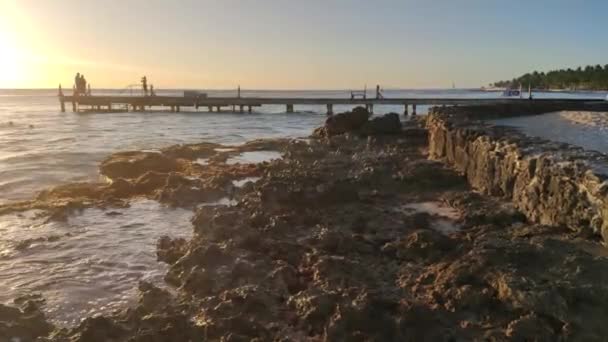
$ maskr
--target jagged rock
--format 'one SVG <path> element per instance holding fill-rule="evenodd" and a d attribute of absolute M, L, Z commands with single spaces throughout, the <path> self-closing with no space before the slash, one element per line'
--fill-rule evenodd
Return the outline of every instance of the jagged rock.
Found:
<path fill-rule="evenodd" d="M 174 263 L 186 254 L 187 242 L 184 238 L 179 238 L 173 239 L 168 236 L 162 236 L 157 242 L 156 250 L 157 256 L 157 260 L 170 264 Z"/>
<path fill-rule="evenodd" d="M 24 310 L 0 304 L 0 338 L 10 341 L 21 341 L 26 342 L 35 341 L 37 338 L 46 336 L 55 328 L 47 322 L 43 313 L 39 310 L 37 305 L 32 305 L 31 300 L 24 304 Z"/>
<path fill-rule="evenodd" d="M 168 173 L 180 170 L 180 166 L 175 159 L 172 159 L 160 153 L 148 152 L 124 152 L 114 154 L 103 161 L 100 166 L 100 173 L 112 179 L 119 178 L 137 178 L 148 172 Z"/>
<path fill-rule="evenodd" d="M 446 161 L 458 171 L 464 174 L 471 186 L 483 193 L 512 199 L 515 207 L 525 215 L 530 221 L 553 226 L 565 225 L 585 236 L 593 234 L 608 236 L 608 197 L 605 192 L 607 175 L 593 168 L 593 164 L 608 165 L 608 157 L 596 153 L 588 152 L 567 145 L 556 147 L 554 143 L 526 137 L 522 134 L 508 129 L 489 125 L 473 124 L 468 119 L 482 117 L 479 108 L 460 107 L 456 108 L 436 108 L 430 113 L 427 124 L 430 133 L 429 142 L 429 153 L 432 158 Z M 540 109 L 535 108 L 520 108 L 522 114 Z"/>
<path fill-rule="evenodd" d="M 344 134 L 345 133 L 359 130 L 367 123 L 370 115 L 366 109 L 362 107 L 358 107 L 349 112 L 345 112 L 330 116 L 326 121 L 324 126 L 315 131 L 313 135 L 330 137 L 336 135 Z"/>
<path fill-rule="evenodd" d="M 398 134 L 402 132 L 402 126 L 398 114 L 394 113 L 390 113 L 379 117 L 376 117 L 364 124 L 361 128 L 361 132 L 366 135 Z"/>

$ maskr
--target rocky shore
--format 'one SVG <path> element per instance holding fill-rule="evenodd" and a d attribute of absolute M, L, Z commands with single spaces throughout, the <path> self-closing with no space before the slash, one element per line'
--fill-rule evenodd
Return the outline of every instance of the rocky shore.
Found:
<path fill-rule="evenodd" d="M 110 315 L 85 318 L 76 328 L 57 328 L 45 319 L 37 298 L 20 298 L 12 307 L 0 305 L 0 339 L 27 341 L 464 341 L 474 340 L 517 341 L 603 340 L 608 333 L 604 320 L 608 301 L 608 260 L 596 254 L 601 247 L 592 239 L 603 224 L 592 220 L 598 212 L 583 210 L 583 202 L 575 202 L 571 210 L 562 215 L 550 205 L 566 205 L 554 189 L 567 190 L 571 182 L 552 184 L 569 174 L 580 176 L 579 169 L 565 168 L 561 178 L 556 176 L 534 189 L 552 191 L 532 206 L 527 207 L 513 197 L 516 180 L 502 177 L 511 163 L 498 169 L 498 160 L 512 160 L 497 146 L 510 146 L 496 128 L 473 132 L 471 122 L 454 123 L 449 109 L 437 109 L 427 122 L 415 120 L 402 123 L 396 113 L 370 120 L 367 113 L 360 109 L 333 116 L 307 140 L 259 140 L 240 146 L 205 144 L 172 146 L 159 152 L 131 152 L 114 154 L 101 164 L 101 172 L 113 182 L 109 184 L 73 184 L 45 191 L 34 200 L 0 207 L 2 213 L 33 208 L 44 210 L 49 220 L 62 220 L 79 208 L 124 206 L 137 197 L 151 198 L 171 206 L 189 207 L 197 211 L 192 221 L 194 236 L 190 240 L 162 237 L 157 244 L 158 260 L 171 266 L 165 278 L 172 291 L 141 282 L 138 305 Z M 259 164 L 227 163 L 228 159 L 246 151 L 280 151 L 283 158 Z M 554 165 L 540 158 L 534 165 L 523 168 L 538 176 Z M 461 168 L 463 142 L 470 157 L 478 161 Z M 578 230 L 569 225 L 554 226 L 575 213 Z M 260 177 L 242 187 L 234 187 L 232 181 L 248 177 Z M 235 202 L 230 205 L 203 205 L 229 196 Z M 479 155 L 470 153 L 490 144 L 494 153 Z M 479 148 L 474 149 L 467 144 L 479 140 Z M 566 193 L 578 194 L 579 187 Z"/>
<path fill-rule="evenodd" d="M 429 153 L 432 158 L 444 161 L 464 175 L 472 186 L 483 193 L 502 197 L 514 203 L 517 209 L 526 215 L 530 221 L 550 225 L 563 225 L 585 236 L 598 235 L 608 241 L 608 158 L 603 154 L 588 151 L 567 144 L 551 142 L 525 136 L 517 131 L 504 127 L 499 127 L 474 120 L 480 118 L 476 109 L 452 107 L 450 108 L 436 108 L 429 116 L 427 124 L 429 131 Z M 524 108 L 519 113 L 526 113 Z"/>
<path fill-rule="evenodd" d="M 561 117 L 573 123 L 585 126 L 598 127 L 602 129 L 608 129 L 608 112 L 591 112 L 569 111 L 565 111 L 560 113 Z"/>

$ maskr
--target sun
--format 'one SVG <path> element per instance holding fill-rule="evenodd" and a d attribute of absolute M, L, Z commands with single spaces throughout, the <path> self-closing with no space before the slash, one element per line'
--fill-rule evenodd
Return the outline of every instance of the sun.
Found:
<path fill-rule="evenodd" d="M 14 47 L 3 45 L 5 46 L 0 46 L 0 85 L 4 84 L 9 85 L 18 81 L 20 77 L 20 69 L 21 69 L 19 61 L 18 52 Z"/>
<path fill-rule="evenodd" d="M 20 51 L 17 47 L 13 38 L 7 31 L 0 31 L 0 87 L 6 88 L 15 87 L 20 84 L 25 78 L 21 62 L 24 57 L 20 52 Z"/>

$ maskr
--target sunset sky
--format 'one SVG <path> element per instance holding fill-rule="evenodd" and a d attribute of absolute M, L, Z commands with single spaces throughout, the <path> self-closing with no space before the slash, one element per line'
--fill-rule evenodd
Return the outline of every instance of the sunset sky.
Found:
<path fill-rule="evenodd" d="M 94 87 L 122 88 L 136 82 L 144 73 L 157 88 L 234 88 L 237 84 L 250 89 L 344 89 L 379 83 L 386 87 L 417 88 L 450 87 L 453 81 L 460 87 L 478 87 L 497 80 L 512 78 L 527 71 L 608 63 L 608 20 L 608 1 L 500 1 L 466 0 L 460 1 L 398 0 L 315 0 L 301 1 L 279 0 L 240 0 L 0 0 L 0 88 L 38 88 L 55 87 L 60 83 L 70 88 L 75 72 L 83 72 Z"/>

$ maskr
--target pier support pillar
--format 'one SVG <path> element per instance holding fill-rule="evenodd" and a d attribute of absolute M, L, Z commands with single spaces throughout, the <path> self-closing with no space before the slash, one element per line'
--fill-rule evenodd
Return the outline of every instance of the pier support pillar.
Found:
<path fill-rule="evenodd" d="M 213 112 L 213 107 L 212 106 L 208 106 L 208 112 Z"/>
<path fill-rule="evenodd" d="M 408 116 L 409 112 L 408 114 L 408 104 L 405 104 L 404 107 L 404 116 Z"/>
<path fill-rule="evenodd" d="M 108 105 L 108 111 L 111 112 L 112 110 L 112 105 L 110 102 Z"/>
<path fill-rule="evenodd" d="M 221 112 L 221 108 L 222 107 L 218 106 L 217 105 L 216 110 L 219 114 Z"/>
<path fill-rule="evenodd" d="M 374 106 L 373 104 L 370 104 L 366 105 L 366 107 L 367 111 L 371 114 L 373 114 L 374 110 Z"/>
<path fill-rule="evenodd" d="M 239 111 L 241 114 L 244 113 L 244 105 L 240 105 L 239 107 Z"/>
<path fill-rule="evenodd" d="M 252 106 L 248 106 L 248 113 L 252 113 Z"/>
<path fill-rule="evenodd" d="M 72 101 L 72 110 L 73 112 L 77 112 L 77 103 L 74 101 Z"/>
<path fill-rule="evenodd" d="M 62 98 L 60 101 L 61 108 L 61 112 L 65 113 L 66 109 L 65 111 L 65 102 Z"/>
<path fill-rule="evenodd" d="M 232 105 L 232 112 L 235 113 L 236 111 L 236 106 L 234 105 Z"/>
<path fill-rule="evenodd" d="M 177 112 L 180 112 L 181 109 L 180 106 L 177 106 L 176 108 Z"/>
<path fill-rule="evenodd" d="M 294 106 L 291 104 L 287 104 L 286 107 L 286 113 L 293 113 L 294 111 Z"/>
<path fill-rule="evenodd" d="M 416 106 L 414 103 L 412 106 L 412 116 L 413 116 L 417 115 L 416 110 Z"/>
<path fill-rule="evenodd" d="M 333 104 L 327 104 L 327 115 L 333 115 Z"/>
<path fill-rule="evenodd" d="M 175 112 L 175 106 L 171 106 L 171 112 Z"/>

